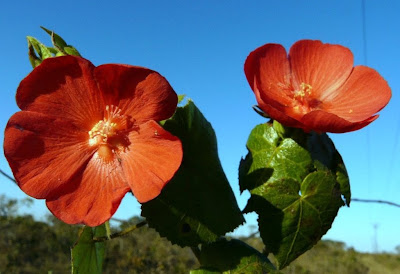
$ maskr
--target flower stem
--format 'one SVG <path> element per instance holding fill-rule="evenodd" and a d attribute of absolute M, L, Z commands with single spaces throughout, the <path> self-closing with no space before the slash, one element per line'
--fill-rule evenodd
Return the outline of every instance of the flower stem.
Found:
<path fill-rule="evenodd" d="M 95 242 L 101 242 L 113 239 L 114 238 L 120 237 L 125 235 L 136 229 L 146 225 L 147 223 L 147 221 L 142 221 L 121 231 L 114 233 L 108 236 L 98 237 L 94 237 L 93 240 Z"/>

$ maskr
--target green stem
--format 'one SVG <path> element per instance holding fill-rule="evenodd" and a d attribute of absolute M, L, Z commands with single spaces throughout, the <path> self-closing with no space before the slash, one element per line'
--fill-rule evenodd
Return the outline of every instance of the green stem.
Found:
<path fill-rule="evenodd" d="M 106 221 L 105 224 L 106 231 L 106 235 L 109 241 L 110 239 L 111 241 L 110 235 L 111 237 L 111 230 L 109 221 Z"/>
<path fill-rule="evenodd" d="M 95 242 L 101 242 L 109 240 L 115 238 L 123 236 L 127 234 L 136 229 L 146 225 L 148 223 L 145 221 L 143 221 L 139 223 L 129 227 L 121 231 L 109 235 L 109 237 L 105 236 L 101 237 L 94 237 L 93 240 Z"/>

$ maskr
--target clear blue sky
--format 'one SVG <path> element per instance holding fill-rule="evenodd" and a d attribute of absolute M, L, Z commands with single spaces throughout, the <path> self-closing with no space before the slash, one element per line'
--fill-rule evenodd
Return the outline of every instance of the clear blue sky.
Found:
<path fill-rule="evenodd" d="M 400 203 L 400 82 L 399 23 L 400 1 L 378 1 L 366 0 L 366 53 L 363 46 L 362 1 L 322 1 L 318 0 L 290 1 L 174 1 L 85 1 L 66 1 L 1 1 L 0 6 L 0 91 L 1 95 L 0 122 L 0 143 L 4 138 L 3 130 L 10 116 L 18 110 L 15 101 L 15 92 L 20 80 L 32 71 L 27 56 L 27 43 L 25 37 L 30 35 L 49 45 L 49 37 L 38 27 L 42 25 L 59 33 L 71 44 L 77 47 L 84 56 L 96 65 L 107 63 L 124 63 L 148 67 L 157 71 L 166 77 L 177 92 L 192 98 L 213 126 L 217 135 L 221 162 L 238 200 L 240 207 L 244 207 L 249 195 L 239 193 L 237 171 L 240 159 L 247 153 L 245 146 L 250 130 L 256 125 L 265 121 L 250 108 L 256 101 L 243 73 L 243 64 L 248 54 L 257 47 L 270 42 L 283 44 L 287 49 L 297 40 L 307 38 L 341 44 L 350 48 L 355 56 L 355 64 L 365 64 L 377 70 L 388 82 L 392 89 L 392 100 L 382 112 L 380 118 L 368 127 L 353 133 L 330 135 L 344 159 L 350 176 L 353 197 L 371 199 L 382 199 Z M 374 251 L 374 224 L 377 224 L 377 241 L 379 250 L 393 251 L 395 246 L 399 245 L 400 209 L 384 205 L 359 203 L 353 202 L 350 208 L 342 208 L 326 238 L 342 241 L 362 251 Z M 139 204 L 131 197 L 126 197 L 116 215 L 120 218 L 126 218 L 139 213 Z M 13 198 L 27 197 L 18 187 L 4 177 L 0 177 L 0 193 Z M 34 207 L 26 210 L 39 218 L 48 212 L 43 201 L 36 201 Z M 0 159 L 1 170 L 11 172 L 2 153 Z M 250 225 L 256 224 L 256 214 L 250 214 L 246 217 Z M 243 226 L 238 233 L 245 233 L 249 229 Z"/>

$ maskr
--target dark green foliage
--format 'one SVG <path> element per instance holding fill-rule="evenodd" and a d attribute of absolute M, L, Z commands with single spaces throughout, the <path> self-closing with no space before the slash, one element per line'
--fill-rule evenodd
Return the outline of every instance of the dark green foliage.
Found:
<path fill-rule="evenodd" d="M 307 252 L 282 271 L 282 273 L 307 273 L 311 274 L 328 273 L 354 274 L 375 273 L 395 274 L 400 273 L 400 257 L 393 254 L 378 254 L 360 253 L 351 248 L 347 249 L 344 243 L 331 241 L 321 241 L 313 248 Z"/>
<path fill-rule="evenodd" d="M 252 247 L 241 241 L 236 239 L 227 240 L 223 238 L 215 242 L 208 245 L 203 245 L 199 257 L 201 267 L 199 270 L 208 271 L 213 270 L 213 271 L 217 270 L 221 272 L 228 271 L 231 273 L 265 273 L 270 272 L 275 269 L 267 257 Z"/>
<path fill-rule="evenodd" d="M 0 195 L 0 205 L 2 205 L 2 211 L 10 214 L 0 216 L 0 273 L 47 273 L 51 271 L 55 273 L 71 273 L 71 248 L 77 240 L 81 226 L 72 226 L 63 223 L 50 215 L 47 222 L 35 221 L 30 215 L 22 216 L 14 215 L 19 204 L 16 200 L 9 200 Z M 170 243 L 165 239 L 160 237 L 156 231 L 147 227 L 142 227 L 125 236 L 105 242 L 106 248 L 103 266 L 103 273 L 116 273 L 187 273 L 191 269 L 198 267 L 197 260 L 189 248 L 181 248 Z M 123 223 L 117 227 L 113 227 L 113 231 L 119 231 L 139 221 L 136 217 L 129 222 Z"/>
<path fill-rule="evenodd" d="M 343 242 L 339 242 L 328 240 L 321 240 L 312 249 L 302 255 L 288 266 L 284 269 L 279 271 L 279 273 L 286 274 L 312 274 L 329 273 L 352 274 L 376 273 L 395 274 L 400 273 L 400 254 L 396 254 L 380 253 L 376 254 L 370 253 L 360 253 L 351 248 L 347 248 Z M 250 238 L 241 238 L 241 240 L 256 247 L 261 252 L 263 249 L 263 245 L 262 240 L 258 237 L 252 237 Z M 271 261 L 275 263 L 273 256 L 270 256 Z"/>
<path fill-rule="evenodd" d="M 173 117 L 165 122 L 164 128 L 182 140 L 184 154 L 181 166 L 174 177 L 166 186 L 157 198 L 142 205 L 142 214 L 146 219 L 151 227 L 155 228 L 162 236 L 166 237 L 173 243 L 183 246 L 195 246 L 199 244 L 213 242 L 221 235 L 233 230 L 244 221 L 231 188 L 223 171 L 218 157 L 216 137 L 211 125 L 193 103 L 189 101 L 185 107 L 178 107 Z"/>
<path fill-rule="evenodd" d="M 191 269 L 198 267 L 197 259 L 189 248 L 182 248 L 176 245 L 172 245 L 167 239 L 161 238 L 155 230 L 147 227 L 142 227 L 127 235 L 107 242 L 106 251 L 106 255 L 104 263 L 104 273 L 122 274 L 129 273 L 187 273 Z M 129 223 L 122 223 L 120 227 L 121 230 L 129 226 Z M 138 223 L 140 219 L 135 217 L 129 222 L 132 223 Z"/>
<path fill-rule="evenodd" d="M 31 216 L 18 216 L 14 214 L 20 204 L 15 200 L 10 200 L 0 196 L 0 203 L 3 212 L 10 212 L 0 216 L 0 273 L 49 273 L 70 273 L 70 248 L 77 240 L 80 227 L 67 225 L 50 216 L 46 222 L 35 221 Z M 125 236 L 106 242 L 106 250 L 103 265 L 103 273 L 109 274 L 152 273 L 188 273 L 192 269 L 199 268 L 199 264 L 189 248 L 181 248 L 175 245 L 171 245 L 165 238 L 161 238 L 156 231 L 147 227 L 142 227 Z M 340 273 L 344 274 L 365 273 L 383 273 L 394 274 L 400 272 L 400 254 L 363 254 L 350 249 L 346 249 L 343 243 L 328 241 L 320 241 L 316 246 L 293 262 L 281 273 Z M 255 237 L 241 239 L 262 253 L 264 247 L 260 238 Z M 128 222 L 124 222 L 113 228 L 114 231 L 124 229 L 131 225 L 139 222 L 140 218 L 133 218 Z M 203 269 L 192 273 L 222 273 L 216 269 Z M 240 248 L 243 244 L 234 240 L 234 248 Z M 258 254 L 252 248 L 247 246 L 244 250 L 251 250 L 250 254 Z M 233 256 L 233 261 L 237 260 L 237 256 Z M 210 248 L 218 249 L 218 245 Z"/>
<path fill-rule="evenodd" d="M 60 223 L 54 227 L 45 222 L 35 221 L 30 215 L 24 216 L 6 215 L 8 216 L 0 216 L 0 273 L 46 273 L 51 270 L 55 273 L 65 273 L 70 271 L 70 248 L 72 239 L 68 239 L 69 236 L 76 238 L 77 228 Z M 71 230 L 75 233 L 70 234 Z"/>

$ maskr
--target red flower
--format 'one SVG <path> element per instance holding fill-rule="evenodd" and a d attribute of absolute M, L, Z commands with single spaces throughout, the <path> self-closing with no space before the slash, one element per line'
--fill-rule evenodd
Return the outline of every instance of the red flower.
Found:
<path fill-rule="evenodd" d="M 391 97 L 391 91 L 385 80 L 374 70 L 368 67 L 360 66 L 353 67 L 353 56 L 350 50 L 340 45 L 323 44 L 319 41 L 302 40 L 295 43 L 291 48 L 288 56 L 283 46 L 276 44 L 267 44 L 250 53 L 246 60 L 244 68 L 247 79 L 256 96 L 259 107 L 272 118 L 287 126 L 301 128 L 306 131 L 329 132 L 341 133 L 360 129 L 377 119 L 378 115 L 374 115 L 387 104 Z"/>
<path fill-rule="evenodd" d="M 5 130 L 4 151 L 19 187 L 30 196 L 40 199 L 46 199 L 47 206 L 54 215 L 68 224 L 83 223 L 90 226 L 97 226 L 108 220 L 115 212 L 125 194 L 131 189 L 139 202 L 146 202 L 156 197 L 178 169 L 182 159 L 182 148 L 180 140 L 166 131 L 156 122 L 168 118 L 174 113 L 177 102 L 177 96 L 167 81 L 156 72 L 145 68 L 125 65 L 109 64 L 96 67 L 88 61 L 78 57 L 67 56 L 46 59 L 21 82 L 16 95 L 17 104 L 22 111 L 15 113 L 10 119 Z"/>

